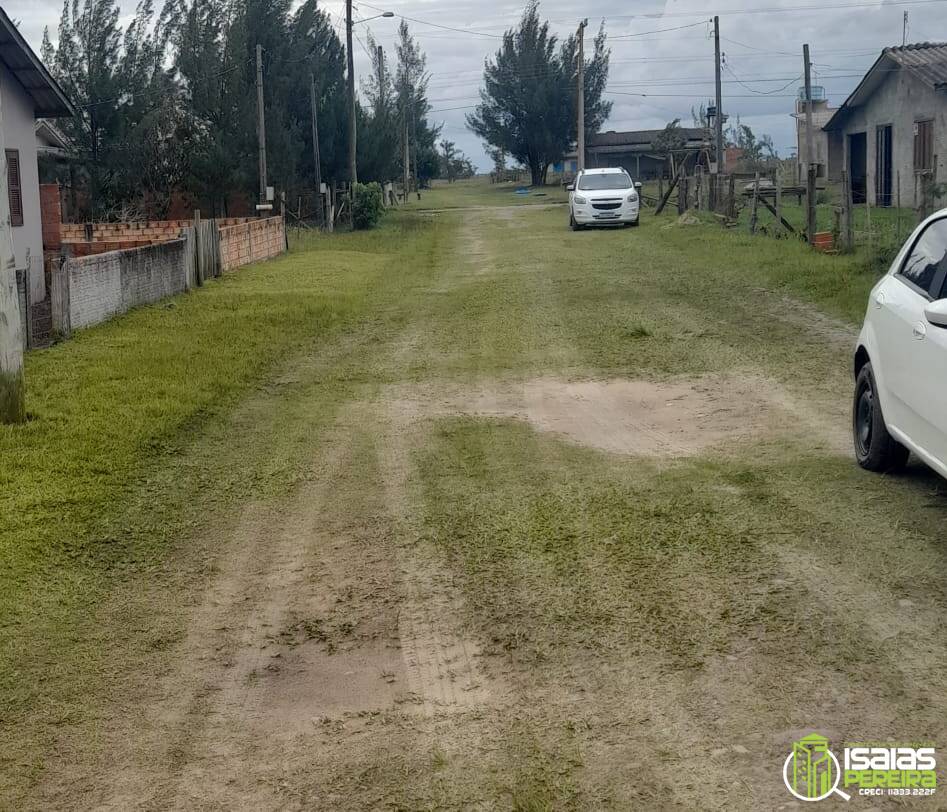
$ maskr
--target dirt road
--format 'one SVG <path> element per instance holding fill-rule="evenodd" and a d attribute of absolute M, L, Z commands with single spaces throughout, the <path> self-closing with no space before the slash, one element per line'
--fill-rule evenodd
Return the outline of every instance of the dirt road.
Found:
<path fill-rule="evenodd" d="M 177 564 L 196 573 L 183 584 L 135 583 L 135 604 L 174 618 L 176 632 L 144 671 L 123 668 L 121 639 L 92 717 L 64 727 L 29 800 L 38 807 L 127 809 L 778 808 L 791 806 L 779 769 L 794 737 L 813 729 L 841 739 L 947 739 L 943 521 L 947 514 L 944 485 L 919 467 L 895 482 L 857 472 L 847 449 L 847 326 L 757 283 L 731 302 L 722 289 L 731 269 L 699 262 L 668 272 L 688 249 L 653 227 L 597 235 L 566 233 L 559 210 L 526 207 L 437 215 L 452 237 L 429 278 L 378 313 L 383 329 L 307 350 L 236 411 L 234 421 L 252 431 L 253 415 L 279 410 L 287 387 L 297 393 L 286 426 L 316 419 L 305 394 L 343 385 L 332 419 L 306 439 L 292 490 L 280 498 L 259 498 L 199 529 L 178 555 Z M 577 266 L 568 256 L 584 245 L 595 257 Z"/>

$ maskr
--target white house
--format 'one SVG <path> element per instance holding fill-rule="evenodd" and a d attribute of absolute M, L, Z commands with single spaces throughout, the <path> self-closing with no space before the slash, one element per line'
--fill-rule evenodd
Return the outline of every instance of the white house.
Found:
<path fill-rule="evenodd" d="M 75 108 L 4 11 L 0 8 L 0 121 L 7 160 L 8 188 L 16 268 L 28 270 L 30 299 L 34 304 L 43 301 L 46 296 L 43 261 L 43 245 L 39 185 L 37 119 L 75 116 Z"/>

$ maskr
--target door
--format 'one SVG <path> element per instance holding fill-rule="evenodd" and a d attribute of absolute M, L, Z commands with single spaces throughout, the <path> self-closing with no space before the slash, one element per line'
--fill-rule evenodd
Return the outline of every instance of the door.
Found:
<path fill-rule="evenodd" d="M 867 199 L 867 136 L 865 132 L 848 135 L 848 141 L 849 175 L 851 184 L 853 204 L 864 204 Z"/>
<path fill-rule="evenodd" d="M 879 291 L 882 301 L 877 313 L 878 337 L 884 386 L 883 406 L 889 424 L 906 435 L 908 439 L 942 464 L 947 466 L 947 329 L 936 327 L 927 321 L 923 311 L 930 302 L 947 296 L 947 216 L 932 223 L 920 234 L 897 274 L 890 276 Z"/>
<path fill-rule="evenodd" d="M 875 206 L 890 207 L 892 199 L 892 125 L 881 125 L 876 128 L 875 193 Z"/>

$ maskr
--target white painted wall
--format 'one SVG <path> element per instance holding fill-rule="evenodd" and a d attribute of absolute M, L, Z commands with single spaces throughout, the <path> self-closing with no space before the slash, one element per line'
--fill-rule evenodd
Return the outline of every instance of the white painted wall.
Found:
<path fill-rule="evenodd" d="M 0 102 L 2 106 L 3 139 L 5 148 L 19 150 L 24 219 L 24 225 L 11 229 L 17 269 L 26 269 L 29 256 L 30 265 L 30 283 L 31 301 L 36 302 L 42 301 L 45 296 L 45 284 L 43 268 L 43 251 L 35 120 L 33 101 L 5 66 L 0 63 Z"/>

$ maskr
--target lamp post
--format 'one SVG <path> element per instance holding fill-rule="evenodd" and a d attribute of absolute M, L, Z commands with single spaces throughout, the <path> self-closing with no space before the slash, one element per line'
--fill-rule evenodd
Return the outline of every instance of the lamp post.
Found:
<path fill-rule="evenodd" d="M 354 201 L 355 187 L 357 180 L 356 151 L 356 120 L 355 97 L 354 58 L 353 49 L 353 28 L 355 24 L 364 23 L 379 18 L 391 18 L 395 16 L 393 12 L 387 11 L 371 17 L 353 22 L 352 13 L 352 0 L 346 0 L 347 58 L 347 80 L 349 109 L 348 130 L 349 152 L 349 173 L 352 186 L 352 196 Z"/>

